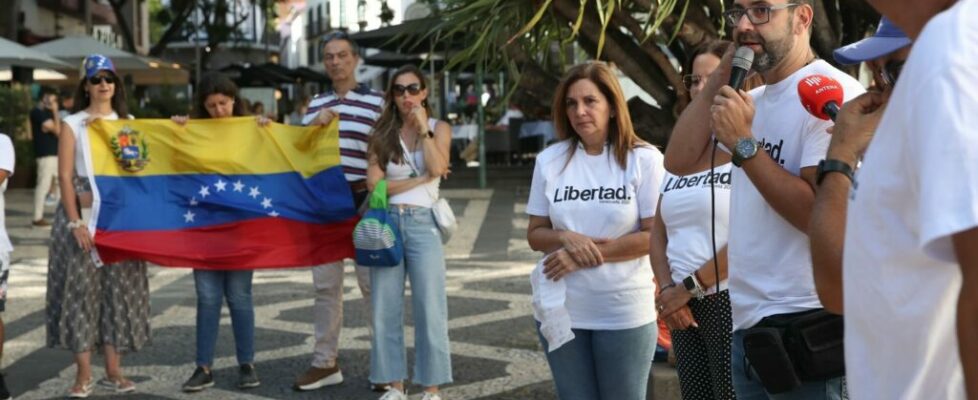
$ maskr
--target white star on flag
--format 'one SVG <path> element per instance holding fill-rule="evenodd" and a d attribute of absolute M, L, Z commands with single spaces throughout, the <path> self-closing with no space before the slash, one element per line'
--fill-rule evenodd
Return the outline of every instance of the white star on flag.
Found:
<path fill-rule="evenodd" d="M 269 213 L 268 214 L 269 216 L 274 217 L 278 217 L 280 214 L 273 210 Z"/>
<path fill-rule="evenodd" d="M 205 198 L 210 194 L 208 186 L 201 186 L 201 188 L 199 192 L 198 193 L 203 197 L 201 198 Z"/>
<path fill-rule="evenodd" d="M 249 196 L 253 198 L 257 198 L 261 193 L 258 188 L 257 186 L 255 187 L 250 188 L 250 191 Z"/>
<path fill-rule="evenodd" d="M 266 197 L 261 203 L 261 204 L 263 207 L 264 208 L 268 208 L 272 207 L 272 199 Z"/>
<path fill-rule="evenodd" d="M 232 189 L 236 192 L 242 192 L 245 185 L 239 180 L 233 183 L 234 188 Z"/>
<path fill-rule="evenodd" d="M 190 206 L 194 206 L 198 205 L 198 202 L 195 197 L 192 197 L 190 200 Z"/>
<path fill-rule="evenodd" d="M 225 188 L 227 183 L 220 179 L 216 182 L 214 186 L 215 186 L 218 192 L 223 191 L 225 191 Z"/>
<path fill-rule="evenodd" d="M 185 223 L 195 222 L 194 221 L 195 214 L 189 210 L 183 215 L 183 216 L 185 220 Z"/>

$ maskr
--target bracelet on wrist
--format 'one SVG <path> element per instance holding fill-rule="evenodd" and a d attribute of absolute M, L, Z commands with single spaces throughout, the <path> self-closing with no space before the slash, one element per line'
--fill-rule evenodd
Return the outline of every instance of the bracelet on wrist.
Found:
<path fill-rule="evenodd" d="M 67 224 L 68 228 L 72 230 L 86 226 L 83 220 L 79 219 L 77 220 L 71 221 Z"/>
<path fill-rule="evenodd" d="M 663 286 L 659 289 L 660 293 L 666 290 L 667 289 L 678 286 L 676 285 L 678 284 L 674 282 Z"/>

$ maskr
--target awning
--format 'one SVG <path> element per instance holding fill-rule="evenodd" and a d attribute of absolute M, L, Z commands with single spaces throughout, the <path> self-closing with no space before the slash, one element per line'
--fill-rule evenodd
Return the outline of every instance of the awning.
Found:
<path fill-rule="evenodd" d="M 283 84 L 291 84 L 296 83 L 296 79 L 289 74 L 290 70 L 284 67 L 277 68 L 275 64 L 254 65 L 244 64 L 233 64 L 219 70 L 226 74 L 240 87 L 271 87 Z"/>
<path fill-rule="evenodd" d="M 360 47 L 374 48 L 404 54 L 410 54 L 427 53 L 431 51 L 442 52 L 449 50 L 461 50 L 468 47 L 461 35 L 455 35 L 451 37 L 445 37 L 438 31 L 432 32 L 431 28 L 441 22 L 440 18 L 431 17 L 405 21 L 400 24 L 380 28 L 374 30 L 358 32 L 350 36 Z"/>

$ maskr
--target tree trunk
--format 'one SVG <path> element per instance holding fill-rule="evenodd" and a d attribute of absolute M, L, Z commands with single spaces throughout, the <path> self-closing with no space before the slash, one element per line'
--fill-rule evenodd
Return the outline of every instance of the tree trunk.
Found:
<path fill-rule="evenodd" d="M 129 0 L 109 0 L 111 7 L 116 18 L 119 30 L 123 37 L 125 45 L 125 50 L 136 54 L 136 47 L 132 27 L 134 21 L 130 21 L 124 10 L 126 5 Z M 133 6 L 134 10 L 138 6 L 138 0 L 134 0 Z"/>
<path fill-rule="evenodd" d="M 160 57 L 166 49 L 168 44 L 176 40 L 182 39 L 182 32 L 184 27 L 194 10 L 194 1 L 188 0 L 183 1 L 171 1 L 171 5 L 174 16 L 173 20 L 161 36 L 159 40 L 150 48 L 149 55 L 155 57 Z"/>

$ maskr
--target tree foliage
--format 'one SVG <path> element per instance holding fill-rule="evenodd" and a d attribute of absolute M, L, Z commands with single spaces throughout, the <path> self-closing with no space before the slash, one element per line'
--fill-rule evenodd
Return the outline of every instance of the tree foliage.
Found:
<path fill-rule="evenodd" d="M 693 49 L 714 39 L 729 36 L 722 17 L 723 10 L 731 5 L 730 1 L 706 0 L 444 0 L 440 11 L 443 22 L 428 34 L 427 40 L 462 36 L 468 46 L 453 57 L 447 65 L 448 69 L 479 63 L 491 70 L 508 70 L 520 98 L 531 106 L 548 106 L 559 76 L 570 59 L 572 42 L 587 53 L 589 58 L 612 62 L 627 76 L 656 100 L 658 108 L 632 101 L 634 118 L 642 136 L 655 142 L 663 143 L 680 110 L 688 103 L 689 94 L 682 84 L 682 68 L 690 62 L 688 58 Z M 831 51 L 840 45 L 858 40 L 874 27 L 879 15 L 861 0 L 812 0 L 816 17 L 813 24 L 812 45 L 819 57 L 831 61 Z"/>

